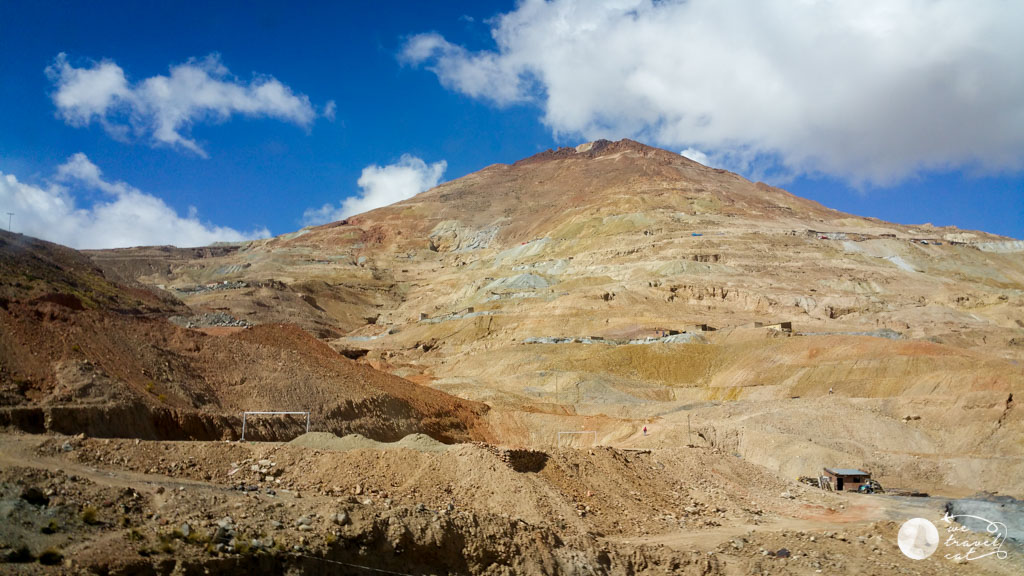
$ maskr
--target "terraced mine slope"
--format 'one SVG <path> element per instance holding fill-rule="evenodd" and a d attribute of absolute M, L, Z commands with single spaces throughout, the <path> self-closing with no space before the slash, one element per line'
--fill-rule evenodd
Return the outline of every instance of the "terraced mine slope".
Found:
<path fill-rule="evenodd" d="M 1024 552 L 1010 541 L 1006 561 L 909 560 L 896 548 L 896 531 L 911 516 L 941 521 L 945 509 L 999 511 L 1007 525 L 1018 526 L 1024 487 L 1024 248 L 1019 241 L 975 231 L 895 224 L 843 213 L 668 152 L 623 139 L 549 151 L 510 165 L 495 165 L 386 208 L 267 240 L 202 248 L 148 247 L 80 253 L 18 236 L 0 235 L 0 425 L 0 512 L 15 520 L 0 527 L 0 567 L 46 571 L 51 546 L 64 569 L 105 573 L 362 573 L 369 569 L 415 574 L 869 574 L 1020 574 Z M 889 495 L 838 494 L 796 482 L 825 468 L 866 468 Z M 236 443 L 242 410 L 311 410 L 311 434 L 297 418 L 258 418 L 246 443 Z M 893 496 L 925 491 L 930 499 Z"/>
<path fill-rule="evenodd" d="M 1024 387 L 1024 253 L 1011 239 L 953 228 L 899 225 L 838 212 L 772 187 L 698 164 L 673 153 L 626 140 L 549 151 L 510 165 L 494 165 L 399 203 L 339 222 L 259 242 L 203 251 L 136 249 L 89 253 L 102 268 L 129 279 L 166 287 L 199 313 L 219 311 L 250 324 L 281 321 L 282 314 L 348 356 L 400 376 L 495 408 L 489 418 L 497 439 L 536 448 L 557 445 L 559 431 L 593 429 L 600 444 L 650 446 L 692 443 L 694 426 L 712 428 L 735 451 L 788 476 L 817 473 L 828 463 L 843 462 L 872 469 L 886 481 L 959 491 L 980 488 L 1024 494 L 1024 429 L 1011 397 Z M 658 433 L 645 437 L 638 434 L 645 423 Z"/>

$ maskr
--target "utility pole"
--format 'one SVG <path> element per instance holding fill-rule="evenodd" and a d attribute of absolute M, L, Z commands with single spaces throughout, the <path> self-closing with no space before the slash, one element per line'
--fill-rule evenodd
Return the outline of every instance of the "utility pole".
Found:
<path fill-rule="evenodd" d="M 11 223 L 14 213 L 10 212 L 5 213 L 9 216 L 9 220 L 8 231 L 11 232 Z"/>

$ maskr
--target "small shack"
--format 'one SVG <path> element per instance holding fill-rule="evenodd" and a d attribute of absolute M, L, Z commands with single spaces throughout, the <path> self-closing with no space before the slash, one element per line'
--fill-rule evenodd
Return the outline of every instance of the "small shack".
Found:
<path fill-rule="evenodd" d="M 824 468 L 824 475 L 829 478 L 831 484 L 836 491 L 852 491 L 856 492 L 861 485 L 870 481 L 871 477 L 870 472 L 866 472 L 858 469 L 830 468 Z"/>
<path fill-rule="evenodd" d="M 782 332 L 792 332 L 792 322 L 788 321 L 783 322 L 766 323 L 760 322 L 754 322 L 754 328 L 766 328 L 770 330 L 774 330 Z"/>

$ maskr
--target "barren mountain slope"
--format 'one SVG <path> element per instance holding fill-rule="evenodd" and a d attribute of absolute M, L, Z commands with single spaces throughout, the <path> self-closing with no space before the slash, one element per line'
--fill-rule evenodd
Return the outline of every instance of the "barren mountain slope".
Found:
<path fill-rule="evenodd" d="M 938 489 L 986 488 L 1024 494 L 1024 426 L 1012 399 L 1024 391 L 1024 246 L 1010 239 L 952 228 L 899 225 L 838 212 L 772 187 L 700 165 L 675 154 L 626 140 L 549 151 L 511 165 L 495 165 L 396 204 L 339 222 L 144 271 L 133 278 L 169 287 L 197 312 L 224 311 L 252 323 L 277 322 L 282 311 L 341 351 L 392 373 L 499 408 L 488 416 L 498 438 L 539 447 L 558 444 L 558 431 L 594 429 L 599 443 L 687 443 L 693 434 L 687 420 L 718 431 L 748 457 L 787 474 L 816 474 L 823 465 L 876 466 L 887 481 L 936 469 Z M 104 269 L 141 270 L 138 251 L 105 251 L 90 254 Z M 637 434 L 645 422 L 660 431 L 654 438 Z M 743 422 L 759 414 L 756 429 Z"/>

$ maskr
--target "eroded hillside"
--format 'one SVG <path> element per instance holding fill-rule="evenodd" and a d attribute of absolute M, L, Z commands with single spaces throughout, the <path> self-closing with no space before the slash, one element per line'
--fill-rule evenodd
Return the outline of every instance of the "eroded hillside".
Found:
<path fill-rule="evenodd" d="M 258 326 L 192 330 L 170 322 L 190 310 L 170 294 L 111 282 L 89 260 L 71 249 L 3 232 L 0 236 L 0 400 L 0 422 L 24 430 L 156 439 L 211 439 L 239 437 L 242 411 L 310 411 L 321 429 L 344 433 L 358 432 L 381 440 L 393 440 L 417 431 L 450 441 L 487 438 L 481 418 L 486 406 L 458 399 L 352 361 L 292 324 L 263 324 Z M 269 439 L 294 436 L 306 423 L 295 418 L 274 423 L 263 419 L 250 424 L 250 437 Z"/>

